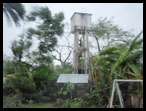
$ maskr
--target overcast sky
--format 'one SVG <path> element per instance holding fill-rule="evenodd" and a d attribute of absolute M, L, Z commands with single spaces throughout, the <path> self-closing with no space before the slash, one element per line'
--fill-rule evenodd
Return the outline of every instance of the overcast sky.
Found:
<path fill-rule="evenodd" d="M 114 24 L 118 25 L 125 30 L 130 31 L 131 31 L 135 34 L 139 33 L 142 29 L 143 31 L 143 4 L 141 3 L 25 3 L 22 5 L 24 5 L 27 12 L 31 11 L 32 7 L 37 5 L 38 6 L 47 6 L 51 10 L 52 14 L 60 12 L 63 12 L 65 16 L 65 18 L 64 23 L 68 23 L 70 26 L 70 19 L 74 12 L 84 12 L 92 14 L 92 23 L 96 23 L 97 19 L 98 19 L 101 17 L 106 17 L 109 19 L 112 17 L 114 17 L 113 22 L 114 20 Z M 4 14 L 3 15 L 3 53 L 9 56 L 12 56 L 12 51 L 11 53 L 10 47 L 9 49 L 12 40 L 18 39 L 18 37 L 17 35 L 21 33 L 23 28 L 21 27 L 14 27 L 16 26 L 12 23 L 10 26 Z M 60 40 L 59 43 L 60 44 L 64 43 L 64 40 Z M 71 40 L 71 44 L 73 45 L 73 41 L 72 41 L 73 36 L 71 36 L 72 38 L 69 40 Z M 25 28 L 30 25 L 26 24 L 25 23 Z M 58 64 L 58 62 L 55 62 L 55 64 Z M 91 40 L 90 42 L 92 42 Z"/>

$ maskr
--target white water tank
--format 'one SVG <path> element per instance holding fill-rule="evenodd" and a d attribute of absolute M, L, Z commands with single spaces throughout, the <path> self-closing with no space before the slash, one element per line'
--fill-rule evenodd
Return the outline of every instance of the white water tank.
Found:
<path fill-rule="evenodd" d="M 91 26 L 91 15 L 93 14 L 84 13 L 76 12 L 72 15 L 71 20 L 71 33 L 74 33 L 75 29 L 75 26 L 77 30 L 83 29 L 88 30 L 90 30 Z"/>

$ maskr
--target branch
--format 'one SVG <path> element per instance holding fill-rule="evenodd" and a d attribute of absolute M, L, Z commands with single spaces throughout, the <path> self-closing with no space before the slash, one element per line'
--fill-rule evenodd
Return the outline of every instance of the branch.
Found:
<path fill-rule="evenodd" d="M 65 64 L 66 62 L 70 56 L 72 52 L 72 50 L 71 50 L 68 55 L 64 61 Z"/>
<path fill-rule="evenodd" d="M 73 49 L 75 49 L 71 46 L 62 45 L 58 45 L 56 46 L 67 47 Z"/>
<path fill-rule="evenodd" d="M 56 58 L 56 56 L 53 56 L 53 58 L 61 62 L 62 64 L 63 62 L 61 58 L 61 56 L 62 48 L 60 52 L 54 48 L 55 51 L 59 54 L 59 58 Z"/>
<path fill-rule="evenodd" d="M 70 33 L 66 36 L 64 36 L 67 41 L 68 45 L 58 45 L 56 46 L 61 46 L 62 47 L 61 51 L 58 51 L 58 50 L 54 48 L 54 51 L 58 53 L 59 57 L 60 58 L 55 58 L 57 57 L 52 55 L 54 59 L 59 61 L 60 62 L 62 63 L 60 64 L 65 64 L 69 58 L 71 54 L 73 49 L 74 49 L 71 45 L 70 47 L 70 43 L 68 39 L 70 35 Z M 63 47 L 64 47 L 68 48 L 69 52 L 69 53 L 65 59 L 66 60 L 62 60 L 62 53 Z"/>
<path fill-rule="evenodd" d="M 90 32 L 90 36 L 93 36 L 96 40 L 98 48 L 98 51 L 100 51 L 100 47 L 98 37 L 93 33 L 91 34 Z"/>

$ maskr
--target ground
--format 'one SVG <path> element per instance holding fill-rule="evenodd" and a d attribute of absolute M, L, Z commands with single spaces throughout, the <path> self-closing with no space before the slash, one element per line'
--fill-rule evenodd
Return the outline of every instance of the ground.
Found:
<path fill-rule="evenodd" d="M 29 104 L 19 106 L 22 108 L 58 108 L 57 105 L 56 107 L 54 103 L 49 103 L 47 104 Z"/>
<path fill-rule="evenodd" d="M 55 106 L 55 103 L 49 103 L 47 104 L 33 104 L 21 105 L 20 109 L 21 108 L 63 108 L 63 106 Z M 81 108 L 79 104 L 80 103 L 72 103 L 71 106 L 71 108 Z M 96 108 L 96 106 L 92 105 L 94 106 L 87 107 L 90 108 Z"/>

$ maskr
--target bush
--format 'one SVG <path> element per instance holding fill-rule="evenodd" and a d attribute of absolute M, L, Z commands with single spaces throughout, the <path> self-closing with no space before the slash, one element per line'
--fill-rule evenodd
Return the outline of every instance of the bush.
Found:
<path fill-rule="evenodd" d="M 9 78 L 6 82 L 4 88 L 4 95 L 6 95 L 6 96 L 10 94 L 21 94 L 23 104 L 24 103 L 28 103 L 31 98 L 32 94 L 36 91 L 36 87 L 34 81 L 32 80 L 33 79 L 26 76 L 21 74 L 22 75 L 18 75 L 12 78 Z"/>
<path fill-rule="evenodd" d="M 13 61 L 5 61 L 5 63 L 3 65 L 3 75 L 11 74 L 15 73 L 15 65 Z"/>
<path fill-rule="evenodd" d="M 42 103 L 46 103 L 50 101 L 50 97 L 46 96 L 43 96 L 41 101 Z"/>
<path fill-rule="evenodd" d="M 70 108 L 71 104 L 71 103 L 70 99 L 66 99 L 68 100 L 65 100 L 64 104 L 61 105 L 62 108 Z"/>
<path fill-rule="evenodd" d="M 42 91 L 37 92 L 39 93 L 35 93 L 33 94 L 31 99 L 33 100 L 33 103 L 40 103 L 42 101 L 42 97 L 43 95 Z"/>
<path fill-rule="evenodd" d="M 19 99 L 17 95 L 12 95 L 14 96 L 3 96 L 3 108 L 17 108 L 21 105 L 21 101 Z"/>
<path fill-rule="evenodd" d="M 62 105 L 64 102 L 65 101 L 61 98 L 57 98 L 56 103 L 57 106 Z"/>

